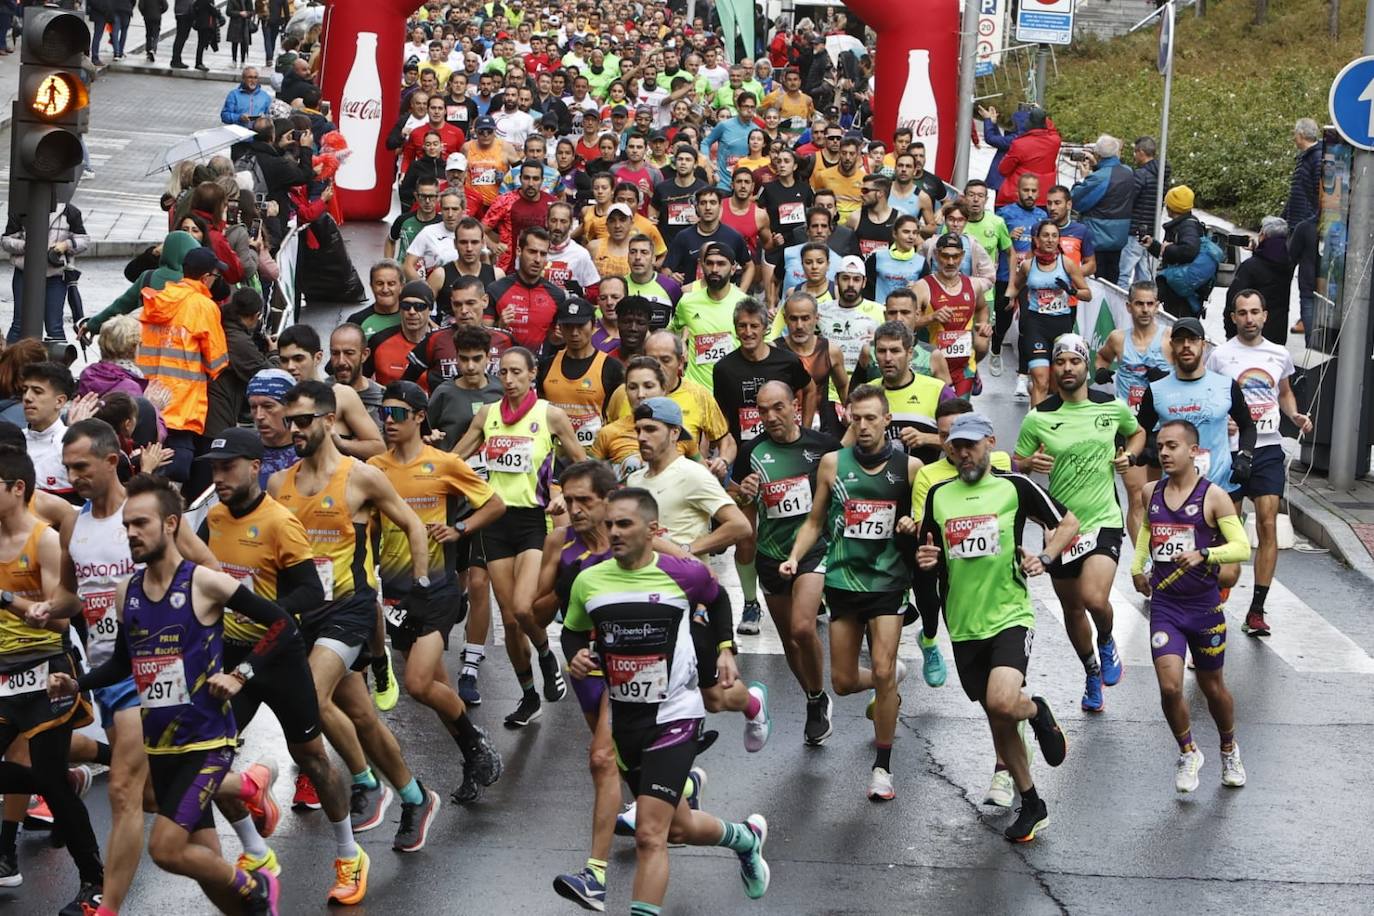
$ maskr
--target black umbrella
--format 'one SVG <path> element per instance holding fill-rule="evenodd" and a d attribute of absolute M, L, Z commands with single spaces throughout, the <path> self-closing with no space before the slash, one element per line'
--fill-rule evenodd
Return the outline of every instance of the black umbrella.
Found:
<path fill-rule="evenodd" d="M 63 270 L 63 278 L 67 288 L 67 301 L 74 327 L 79 327 L 85 319 L 83 302 L 78 283 L 81 273 L 79 269 L 69 266 Z M 82 336 L 78 334 L 78 342 L 81 346 L 83 361 L 87 361 L 87 349 Z"/>

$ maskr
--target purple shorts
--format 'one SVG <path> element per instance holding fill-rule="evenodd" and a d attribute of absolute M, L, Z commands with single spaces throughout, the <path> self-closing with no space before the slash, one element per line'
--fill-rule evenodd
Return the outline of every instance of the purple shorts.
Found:
<path fill-rule="evenodd" d="M 596 673 L 580 679 L 573 677 L 568 678 L 582 711 L 586 715 L 596 715 L 599 711 L 602 698 L 605 694 L 606 681 L 603 674 Z"/>
<path fill-rule="evenodd" d="M 1194 663 L 1198 670 L 1220 670 L 1224 663 L 1227 628 L 1225 616 L 1220 607 L 1177 607 L 1164 600 L 1159 592 L 1151 600 L 1150 624 L 1152 657 L 1157 659 L 1165 655 L 1184 657 L 1186 649 L 1191 649 Z"/>
<path fill-rule="evenodd" d="M 190 833 L 203 829 L 214 829 L 214 821 L 212 800 L 224 779 L 230 772 L 235 753 L 231 746 L 213 749 L 170 754 L 149 754 L 150 778 L 157 798 L 158 814 L 169 819 Z"/>

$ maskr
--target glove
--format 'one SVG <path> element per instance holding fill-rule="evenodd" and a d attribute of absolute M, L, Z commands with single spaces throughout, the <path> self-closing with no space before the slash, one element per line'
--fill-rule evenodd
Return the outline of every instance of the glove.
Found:
<path fill-rule="evenodd" d="M 1071 283 L 1063 278 L 1056 278 L 1055 284 L 1057 288 L 1071 295 L 1075 293 L 1075 288 Z"/>
<path fill-rule="evenodd" d="M 1114 373 L 1110 368 L 1103 367 L 1096 370 L 1094 378 L 1095 383 L 1101 385 L 1109 384 L 1112 381 Z"/>
<path fill-rule="evenodd" d="M 1244 484 L 1250 480 L 1252 468 L 1252 454 L 1243 450 L 1232 454 L 1231 481 L 1237 484 Z"/>
<path fill-rule="evenodd" d="M 1161 368 L 1152 366 L 1147 368 L 1145 374 L 1148 382 L 1153 382 L 1168 377 L 1168 371 Z"/>

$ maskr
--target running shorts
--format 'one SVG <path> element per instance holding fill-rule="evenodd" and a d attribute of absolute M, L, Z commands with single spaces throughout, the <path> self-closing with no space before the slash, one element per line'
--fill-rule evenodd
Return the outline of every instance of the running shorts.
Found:
<path fill-rule="evenodd" d="M 93 690 L 92 695 L 100 715 L 100 725 L 102 729 L 108 730 L 114 727 L 115 714 L 126 709 L 138 708 L 140 704 L 139 696 L 132 677 L 114 685 Z"/>
<path fill-rule="evenodd" d="M 355 648 L 358 654 L 352 659 L 344 659 L 350 670 L 357 672 L 365 670 L 370 659 L 368 645 L 376 627 L 376 591 L 365 589 L 301 617 L 300 626 L 302 637 L 308 650 L 321 640 L 328 640 L 346 647 L 350 655 Z"/>
<path fill-rule="evenodd" d="M 1199 670 L 1213 671 L 1223 668 L 1226 645 L 1227 623 L 1221 607 L 1187 607 L 1175 605 L 1157 592 L 1151 599 L 1150 610 L 1151 649 L 1154 660 L 1166 655 L 1185 656 L 1185 649 L 1191 649 L 1195 666 Z"/>
<path fill-rule="evenodd" d="M 60 727 L 77 729 L 93 722 L 89 701 L 81 695 L 50 699 L 47 690 L 47 674 L 64 673 L 75 677 L 81 672 L 73 655 L 64 653 L 29 663 L 3 674 L 3 681 L 0 685 L 0 732 L 27 738 Z"/>
<path fill-rule="evenodd" d="M 245 730 L 256 714 L 260 706 L 265 705 L 273 712 L 281 726 L 287 744 L 305 744 L 322 733 L 315 686 L 305 651 L 288 646 L 265 665 L 255 665 L 254 674 L 230 702 L 239 731 Z M 226 642 L 224 650 L 224 670 L 231 672 L 250 655 L 251 646 Z"/>
<path fill-rule="evenodd" d="M 1053 580 L 1077 580 L 1080 575 L 1087 559 L 1092 556 L 1102 555 L 1110 557 L 1115 564 L 1119 561 L 1123 537 L 1123 529 L 1103 527 L 1094 532 L 1080 533 L 1061 556 L 1046 569 Z M 1074 559 L 1067 559 L 1071 554 Z"/>
<path fill-rule="evenodd" d="M 1245 497 L 1255 498 L 1269 495 L 1281 497 L 1284 493 L 1286 480 L 1285 455 L 1281 445 L 1271 445 L 1258 448 L 1253 452 L 1251 474 L 1248 480 L 1229 494 L 1235 501 Z"/>
<path fill-rule="evenodd" d="M 446 576 L 443 582 L 431 585 L 429 596 L 422 609 L 412 609 L 413 601 L 407 596 L 395 600 L 385 599 L 383 611 L 387 632 L 395 649 L 402 652 L 408 651 L 420 637 L 436 632 L 440 634 L 445 651 L 449 646 L 450 631 L 459 621 L 465 610 L 461 592 L 455 576 Z"/>
<path fill-rule="evenodd" d="M 1024 675 L 1027 669 L 1032 646 L 1034 631 L 1024 626 L 1012 626 L 988 638 L 977 640 L 957 641 L 952 644 L 956 668 L 965 694 L 974 702 L 982 702 L 985 698 L 988 679 L 993 669 L 1001 667 L 1014 668 Z"/>
<path fill-rule="evenodd" d="M 542 508 L 509 508 L 497 524 L 487 527 L 480 532 L 483 553 L 487 562 L 515 557 L 525 551 L 542 551 L 544 541 L 548 531 L 546 515 Z"/>
<path fill-rule="evenodd" d="M 784 578 L 777 572 L 782 561 L 758 552 L 756 556 L 755 565 L 759 582 L 766 595 L 790 595 L 795 578 Z M 823 541 L 800 559 L 798 566 L 798 576 L 810 573 L 824 574 L 826 549 Z"/>
<path fill-rule="evenodd" d="M 635 797 L 644 795 L 662 800 L 676 807 L 696 757 L 703 719 L 684 719 L 642 728 L 616 730 L 612 721 L 612 735 L 618 763 L 624 779 Z"/>
<path fill-rule="evenodd" d="M 1019 371 L 1025 375 L 1031 367 L 1042 368 L 1049 366 L 1054 340 L 1060 336 L 1075 332 L 1075 315 L 1072 311 L 1064 315 L 1044 315 L 1022 307 L 1019 311 L 1020 334 L 1019 351 Z"/>
<path fill-rule="evenodd" d="M 829 587 L 824 588 L 825 603 L 829 610 L 833 620 L 851 617 L 864 622 L 880 616 L 900 616 L 904 614 L 907 601 L 907 590 L 879 592 L 858 592 Z"/>
<path fill-rule="evenodd" d="M 228 774 L 234 757 L 234 748 L 223 747 L 214 749 L 178 753 L 149 755 L 149 777 L 156 798 L 158 814 L 169 819 L 190 833 L 205 829 L 214 829 L 213 797 Z"/>

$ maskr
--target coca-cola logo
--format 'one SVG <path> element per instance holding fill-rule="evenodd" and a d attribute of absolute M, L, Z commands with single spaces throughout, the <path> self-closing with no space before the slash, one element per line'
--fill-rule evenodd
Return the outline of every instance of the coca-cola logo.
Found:
<path fill-rule="evenodd" d="M 912 129 L 914 138 L 932 137 L 938 135 L 939 129 L 938 118 L 931 116 L 925 115 L 915 119 L 907 119 L 902 121 L 899 126 Z"/>
<path fill-rule="evenodd" d="M 341 110 L 344 117 L 362 120 L 380 120 L 382 116 L 381 100 L 373 98 L 364 99 L 346 99 L 342 101 Z"/>

